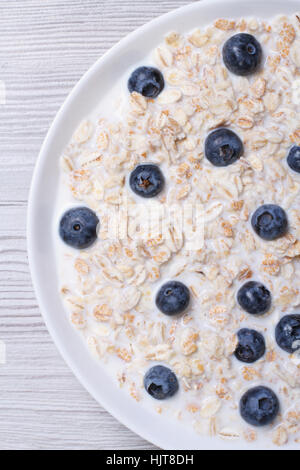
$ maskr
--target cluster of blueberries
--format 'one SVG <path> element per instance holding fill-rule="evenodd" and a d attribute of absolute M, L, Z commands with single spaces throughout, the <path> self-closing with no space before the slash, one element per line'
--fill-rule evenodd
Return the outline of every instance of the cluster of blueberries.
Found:
<path fill-rule="evenodd" d="M 279 408 L 279 401 L 273 391 L 266 387 L 260 386 L 248 390 L 240 401 L 240 411 L 242 416 L 248 423 L 258 426 L 270 423 L 277 415 Z M 190 303 L 190 291 L 183 283 L 176 281 L 170 281 L 162 286 L 156 295 L 156 305 L 161 312 L 169 316 L 178 316 L 186 311 Z M 267 313 L 270 309 L 272 300 L 270 291 L 262 284 L 253 280 L 244 284 L 237 293 L 237 301 L 241 308 L 249 314 L 259 316 Z M 145 387 L 149 394 L 157 399 L 163 399 L 173 396 L 179 388 L 176 376 L 172 371 L 164 366 L 158 365 L 150 369 L 145 376 L 144 381 Z M 263 335 L 255 330 L 244 328 L 237 332 L 238 343 L 234 355 L 240 361 L 246 363 L 254 363 L 265 355 L 266 347 Z M 284 316 L 275 328 L 275 335 L 278 346 L 286 352 L 293 353 L 300 347 L 300 314 Z"/>
<path fill-rule="evenodd" d="M 223 46 L 223 61 L 228 70 L 237 75 L 246 76 L 255 72 L 260 68 L 262 59 L 262 49 L 260 43 L 250 34 L 240 33 L 231 37 Z M 96 240 L 99 221 L 97 215 L 87 207 L 78 207 L 67 211 L 61 219 L 59 229 L 62 240 L 71 247 L 79 249 L 89 248 Z M 272 390 L 263 386 L 258 386 L 247 391 L 240 400 L 240 412 L 245 421 L 255 426 L 266 425 L 274 420 L 279 410 L 279 400 Z M 243 142 L 234 132 L 226 128 L 219 128 L 208 135 L 205 142 L 205 156 L 214 166 L 225 167 L 234 163 L 243 155 Z M 251 220 L 252 227 L 258 236 L 265 240 L 275 240 L 287 233 L 288 221 L 285 211 L 277 205 L 267 204 L 258 208 L 254 213 Z M 130 175 L 129 184 L 133 192 L 143 198 L 154 198 L 163 190 L 165 183 L 164 175 L 156 164 L 138 165 Z M 190 303 L 190 291 L 183 283 L 176 281 L 169 281 L 158 290 L 155 302 L 158 309 L 167 316 L 177 316 L 186 311 Z M 168 368 L 162 365 L 153 366 L 144 376 L 144 385 L 147 392 L 156 399 L 161 400 L 171 397 L 177 392 L 179 387 L 176 375 Z M 242 309 L 252 315 L 262 315 L 269 311 L 271 304 L 271 293 L 262 283 L 251 281 L 243 285 L 238 292 L 237 301 Z M 128 82 L 129 93 L 137 92 L 150 99 L 156 98 L 162 91 L 165 85 L 163 74 L 157 69 L 152 67 L 139 67 L 132 74 Z M 244 328 L 237 333 L 238 344 L 234 354 L 237 359 L 245 363 L 253 363 L 265 354 L 266 347 L 263 335 L 257 331 Z M 283 317 L 276 327 L 275 338 L 280 348 L 289 353 L 293 353 L 300 348 L 300 313 Z M 294 145 L 290 150 L 286 162 L 293 171 L 300 173 L 300 147 Z"/>

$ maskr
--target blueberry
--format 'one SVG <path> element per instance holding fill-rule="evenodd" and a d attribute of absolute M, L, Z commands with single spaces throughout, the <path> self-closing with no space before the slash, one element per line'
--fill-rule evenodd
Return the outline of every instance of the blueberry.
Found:
<path fill-rule="evenodd" d="M 156 297 L 156 305 L 161 312 L 169 316 L 177 315 L 184 312 L 187 308 L 190 302 L 190 294 L 189 290 L 183 283 L 176 281 L 170 281 L 163 285 L 160 289 Z"/>
<path fill-rule="evenodd" d="M 252 35 L 245 33 L 239 33 L 227 40 L 223 48 L 223 60 L 228 70 L 237 75 L 242 76 L 246 76 L 254 73 L 259 69 L 262 59 L 262 49 L 260 43 Z"/>
<path fill-rule="evenodd" d="M 144 198 L 151 198 L 157 196 L 163 189 L 165 181 L 162 173 L 158 166 L 151 164 L 137 166 L 130 176 L 129 184 L 134 193 Z"/>
<path fill-rule="evenodd" d="M 263 426 L 269 424 L 274 421 L 279 411 L 279 401 L 276 395 L 272 390 L 267 387 L 262 386 L 258 386 L 248 390 L 242 397 L 240 401 L 240 412 L 243 419 L 249 424 L 255 426 Z"/>
<path fill-rule="evenodd" d="M 243 144 L 240 138 L 232 131 L 228 129 L 224 128 L 219 128 L 208 135 L 205 142 L 205 154 L 207 159 L 214 165 L 218 167 L 224 167 L 232 164 L 238 160 L 243 153 Z"/>
<path fill-rule="evenodd" d="M 295 171 L 295 172 L 300 173 L 300 147 L 298 146 L 293 146 L 290 150 L 287 158 L 287 162 L 290 168 Z"/>
<path fill-rule="evenodd" d="M 175 374 L 168 368 L 162 365 L 158 365 L 153 367 L 145 374 L 144 381 L 144 386 L 147 392 L 154 398 L 158 400 L 163 400 L 171 397 L 177 392 L 179 387 L 177 378 Z"/>
<path fill-rule="evenodd" d="M 300 349 L 300 314 L 290 314 L 292 315 L 287 315 L 282 318 L 276 327 L 275 332 L 276 341 L 279 347 L 285 351 L 293 354 L 296 350 Z"/>
<path fill-rule="evenodd" d="M 238 338 L 238 344 L 234 354 L 239 361 L 247 363 L 252 363 L 256 361 L 262 357 L 265 353 L 265 341 L 263 335 L 255 330 L 252 330 L 244 328 L 244 329 L 239 330 L 237 334 Z"/>
<path fill-rule="evenodd" d="M 128 88 L 130 93 L 137 92 L 148 98 L 155 98 L 161 93 L 164 88 L 165 84 L 163 75 L 158 69 L 151 67 L 140 67 L 133 72 L 128 82 Z"/>
<path fill-rule="evenodd" d="M 239 304 L 243 310 L 250 314 L 257 315 L 261 315 L 265 313 L 270 309 L 271 305 L 271 294 L 269 290 L 262 284 L 258 282 L 253 281 L 249 281 L 242 286 L 239 290 L 237 295 L 237 299 Z"/>
<path fill-rule="evenodd" d="M 86 207 L 77 207 L 67 211 L 60 220 L 59 231 L 60 236 L 65 243 L 70 246 L 77 249 L 84 249 L 89 247 L 97 240 L 97 227 L 99 223 L 99 220 L 95 213 Z"/>
<path fill-rule="evenodd" d="M 257 235 L 263 239 L 269 241 L 275 240 L 283 236 L 287 233 L 288 227 L 288 221 L 287 216 L 284 210 L 279 206 L 272 204 L 267 204 L 259 207 L 255 212 L 252 217 L 251 222 L 253 228 Z"/>

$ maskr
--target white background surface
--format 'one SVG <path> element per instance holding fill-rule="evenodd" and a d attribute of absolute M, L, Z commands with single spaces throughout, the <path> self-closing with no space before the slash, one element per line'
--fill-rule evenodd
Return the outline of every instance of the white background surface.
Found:
<path fill-rule="evenodd" d="M 0 366 L 0 449 L 149 449 L 154 448 L 120 424 L 100 407 L 78 383 L 59 355 L 44 325 L 31 284 L 26 251 L 26 206 L 31 177 L 41 144 L 55 115 L 68 93 L 87 69 L 108 49 L 120 39 L 139 26 L 164 13 L 192 2 L 188 0 L 0 0 L 0 80 L 6 83 L 6 105 L 0 105 L 0 340 L 5 341 L 7 350 L 7 364 Z"/>

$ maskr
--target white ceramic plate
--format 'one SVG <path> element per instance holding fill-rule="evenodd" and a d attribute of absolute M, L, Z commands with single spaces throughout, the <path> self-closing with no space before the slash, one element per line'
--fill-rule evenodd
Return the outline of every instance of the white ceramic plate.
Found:
<path fill-rule="evenodd" d="M 71 93 L 57 115 L 43 144 L 34 173 L 29 201 L 28 216 L 28 243 L 29 259 L 35 291 L 44 318 L 51 335 L 66 362 L 83 385 L 98 402 L 120 421 L 135 432 L 163 449 L 254 449 L 249 444 L 229 441 L 225 442 L 199 436 L 185 426 L 176 421 L 167 421 L 157 414 L 144 408 L 119 389 L 99 363 L 93 359 L 81 338 L 69 323 L 60 298 L 56 273 L 54 246 L 54 242 L 50 228 L 54 213 L 59 174 L 59 158 L 75 129 L 81 120 L 90 114 L 95 106 L 109 90 L 112 83 L 118 80 L 128 68 L 139 62 L 162 41 L 165 34 L 171 30 L 184 32 L 211 22 L 219 17 L 228 17 L 253 16 L 269 18 L 278 13 L 290 14 L 299 11 L 299 0 L 204 0 L 182 8 L 157 19 L 129 35 L 102 57 L 84 76 Z M 259 444 L 255 444 L 256 449 L 264 447 Z"/>

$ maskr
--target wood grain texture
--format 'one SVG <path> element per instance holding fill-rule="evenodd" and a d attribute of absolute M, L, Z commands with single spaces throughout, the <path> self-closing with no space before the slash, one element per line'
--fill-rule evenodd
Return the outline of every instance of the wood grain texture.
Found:
<path fill-rule="evenodd" d="M 46 329 L 33 292 L 27 260 L 26 245 L 26 219 L 27 199 L 32 173 L 42 142 L 54 117 L 67 95 L 86 70 L 109 48 L 128 33 L 157 16 L 192 2 L 181 0 L 0 0 L 0 80 L 5 81 L 7 94 L 5 105 L 0 105 L 0 317 L 0 340 L 5 341 L 7 348 L 7 364 L 0 366 L 0 449 L 150 449 L 154 447 L 121 425 L 96 403 L 77 381 L 58 353 Z"/>

